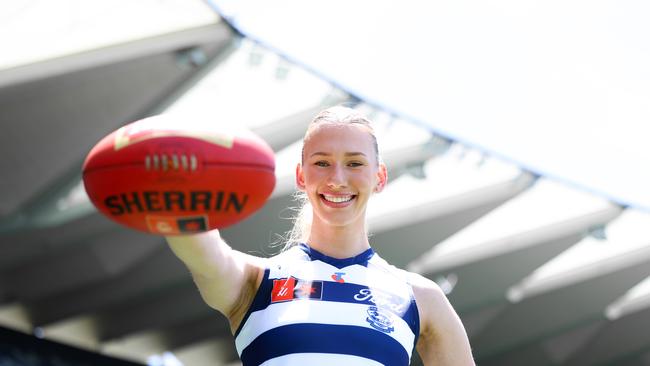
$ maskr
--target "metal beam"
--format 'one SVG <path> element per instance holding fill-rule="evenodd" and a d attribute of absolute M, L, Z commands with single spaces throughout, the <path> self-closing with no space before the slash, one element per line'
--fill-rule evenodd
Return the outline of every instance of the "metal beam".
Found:
<path fill-rule="evenodd" d="M 520 344 L 528 343 L 532 340 L 584 322 L 590 319 L 602 319 L 606 306 L 624 293 L 632 286 L 647 276 L 647 269 L 650 264 L 650 247 L 638 250 L 567 271 L 564 275 L 558 273 L 558 277 L 565 277 L 569 273 L 581 280 L 557 283 L 552 286 L 544 286 L 544 291 L 525 296 L 518 302 L 508 307 L 472 340 L 476 352 L 483 357 L 491 357 L 497 354 L 511 351 Z"/>
<path fill-rule="evenodd" d="M 185 267 L 173 254 L 168 248 L 162 247 L 137 265 L 117 276 L 104 278 L 104 281 L 88 286 L 72 289 L 65 293 L 61 293 L 48 297 L 42 297 L 25 303 L 36 324 L 43 325 L 50 324 L 83 313 L 94 312 L 100 309 L 106 309 L 147 295 L 151 293 L 156 293 L 167 287 L 173 287 L 180 283 L 186 283 L 191 282 L 191 276 Z M 156 238 L 152 236 L 162 244 L 162 238 Z M 129 243 L 133 245 L 138 245 L 137 241 Z"/>
<path fill-rule="evenodd" d="M 163 104 L 198 73 L 228 51 L 233 35 L 224 23 L 179 35 L 173 34 L 159 37 L 154 40 L 142 40 L 107 50 L 99 50 L 25 67 L 23 74 L 17 70 L 0 72 L 4 87 L 0 89 L 0 108 L 7 121 L 0 146 L 0 155 L 14 157 L 0 161 L 0 169 L 13 172 L 0 181 L 1 192 L 12 192 L 2 195 L 0 202 L 0 232 L 23 228 L 43 222 L 56 221 L 42 217 L 35 221 L 31 218 L 48 206 L 50 211 L 56 212 L 58 200 L 68 194 L 70 185 L 79 182 L 79 171 L 83 157 L 100 138 L 123 124 L 146 116 Z M 188 52 L 187 47 L 192 47 L 205 58 L 194 64 L 184 64 L 181 56 Z M 49 62 L 66 64 L 54 72 L 45 67 Z M 40 74 L 35 68 L 39 67 L 49 70 Z M 184 38 L 177 43 L 176 37 Z M 151 48 L 149 42 L 157 43 Z"/>
<path fill-rule="evenodd" d="M 14 85 L 28 83 L 39 80 L 118 63 L 140 58 L 155 54 L 163 54 L 193 47 L 199 44 L 211 43 L 217 40 L 233 37 L 233 33 L 226 23 L 220 21 L 213 24 L 125 43 L 74 54 L 16 67 L 0 71 L 0 88 L 5 88 Z"/>
<path fill-rule="evenodd" d="M 107 278 L 119 276 L 137 265 L 160 247 L 161 243 L 160 239 L 150 235 L 122 230 L 116 231 L 93 237 L 84 242 L 69 246 L 66 250 L 56 251 L 42 255 L 34 260 L 6 271 L 2 274 L 13 279 L 9 287 L 10 295 L 22 301 L 29 302 L 41 298 L 58 295 L 78 288 L 100 284 Z"/>
<path fill-rule="evenodd" d="M 645 350 L 650 349 L 650 339 L 647 332 L 650 328 L 650 308 L 642 311 L 632 313 L 605 324 L 601 330 L 590 342 L 586 344 L 564 364 L 568 366 L 580 366 L 593 365 L 598 363 L 611 362 L 624 358 L 628 355 L 637 354 Z"/>

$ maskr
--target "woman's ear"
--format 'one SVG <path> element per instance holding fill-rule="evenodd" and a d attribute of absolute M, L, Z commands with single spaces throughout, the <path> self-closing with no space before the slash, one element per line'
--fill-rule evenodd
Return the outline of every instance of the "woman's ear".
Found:
<path fill-rule="evenodd" d="M 380 165 L 379 163 L 379 168 L 377 174 L 377 183 L 373 191 L 377 193 L 382 192 L 387 182 L 388 177 L 386 165 L 382 163 Z"/>
<path fill-rule="evenodd" d="M 304 175 L 303 172 L 301 163 L 298 163 L 296 167 L 296 185 L 299 190 L 304 191 L 305 189 Z"/>

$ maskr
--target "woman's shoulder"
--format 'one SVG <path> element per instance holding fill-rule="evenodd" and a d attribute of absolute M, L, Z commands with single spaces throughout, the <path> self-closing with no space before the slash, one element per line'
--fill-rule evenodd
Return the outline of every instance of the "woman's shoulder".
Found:
<path fill-rule="evenodd" d="M 416 273 L 408 272 L 411 285 L 420 316 L 421 324 L 421 335 L 442 334 L 448 331 L 458 328 L 459 321 L 457 322 L 458 317 L 448 299 L 446 294 L 436 282 L 421 275 Z"/>
<path fill-rule="evenodd" d="M 286 272 L 290 269 L 301 263 L 309 260 L 308 255 L 301 249 L 299 245 L 291 245 L 293 246 L 284 249 L 279 253 L 273 256 L 268 258 L 266 262 L 266 267 L 271 270 L 271 274 L 276 273 L 282 273 Z"/>
<path fill-rule="evenodd" d="M 418 351 L 425 362 L 432 362 L 437 359 L 447 359 L 450 364 L 474 365 L 468 339 L 461 320 L 453 308 L 446 295 L 439 285 L 430 279 L 418 274 L 409 272 L 420 318 L 420 337 L 418 343 Z"/>
<path fill-rule="evenodd" d="M 438 285 L 433 281 L 419 274 L 405 270 L 387 262 L 387 261 L 377 255 L 373 256 L 373 262 L 377 265 L 381 267 L 386 271 L 408 283 L 412 287 L 421 291 L 437 293 L 444 295 L 444 294 Z"/>
<path fill-rule="evenodd" d="M 450 312 L 450 305 L 445 293 L 436 282 L 419 274 L 392 266 L 392 272 L 401 278 L 408 284 L 417 308 L 420 320 L 420 334 L 428 334 L 432 332 L 436 332 L 437 325 L 440 321 L 439 317 L 446 317 Z"/>
<path fill-rule="evenodd" d="M 308 256 L 304 249 L 302 244 L 292 244 L 285 247 L 278 253 L 274 255 L 269 258 L 270 262 L 279 262 L 295 260 L 299 260 L 303 259 L 308 258 Z"/>
<path fill-rule="evenodd" d="M 438 303 L 446 299 L 446 295 L 437 283 L 430 279 L 416 273 L 404 271 L 412 288 L 417 301 L 423 301 L 427 303 L 433 302 Z"/>

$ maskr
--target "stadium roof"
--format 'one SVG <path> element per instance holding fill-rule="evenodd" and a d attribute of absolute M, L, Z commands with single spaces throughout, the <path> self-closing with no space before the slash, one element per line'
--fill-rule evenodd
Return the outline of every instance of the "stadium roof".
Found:
<path fill-rule="evenodd" d="M 373 247 L 390 262 L 433 279 L 444 289 L 466 326 L 478 363 L 484 365 L 547 365 L 650 365 L 650 342 L 646 334 L 650 320 L 650 229 L 647 160 L 647 49 L 638 38 L 647 32 L 648 9 L 641 3 L 437 2 L 422 5 L 379 2 L 329 3 L 194 1 L 89 2 L 63 1 L 1 4 L 0 38 L 5 46 L 0 71 L 0 172 L 0 324 L 49 339 L 144 363 L 148 356 L 171 351 L 187 366 L 237 364 L 227 321 L 203 303 L 188 273 L 160 238 L 123 229 L 96 213 L 80 184 L 80 165 L 89 149 L 104 135 L 129 121 L 164 112 L 212 118 L 217 123 L 248 127 L 269 142 L 276 152 L 278 185 L 267 205 L 248 220 L 223 231 L 223 236 L 238 250 L 265 256 L 280 250 L 272 245 L 290 226 L 294 171 L 305 126 L 317 111 L 332 104 L 348 103 L 374 119 L 384 159 L 389 168 L 389 186 L 371 201 L 368 220 Z"/>

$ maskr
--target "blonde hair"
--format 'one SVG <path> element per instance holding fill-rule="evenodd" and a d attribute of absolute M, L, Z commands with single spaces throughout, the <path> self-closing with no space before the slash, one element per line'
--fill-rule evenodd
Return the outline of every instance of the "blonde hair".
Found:
<path fill-rule="evenodd" d="M 325 123 L 338 124 L 354 124 L 363 126 L 368 132 L 372 138 L 373 145 L 376 159 L 377 166 L 381 160 L 379 152 L 378 143 L 372 123 L 366 116 L 354 109 L 342 106 L 335 106 L 326 109 L 317 114 L 308 126 L 305 134 L 303 138 L 303 145 L 301 153 L 301 162 L 304 162 L 304 146 L 311 136 L 312 132 L 320 125 Z M 285 236 L 285 245 L 283 250 L 286 250 L 295 245 L 306 242 L 310 233 L 312 218 L 312 207 L 305 192 L 297 191 L 294 195 L 294 200 L 298 203 L 298 207 L 292 209 L 296 215 L 292 217 L 293 223 L 292 227 Z"/>

